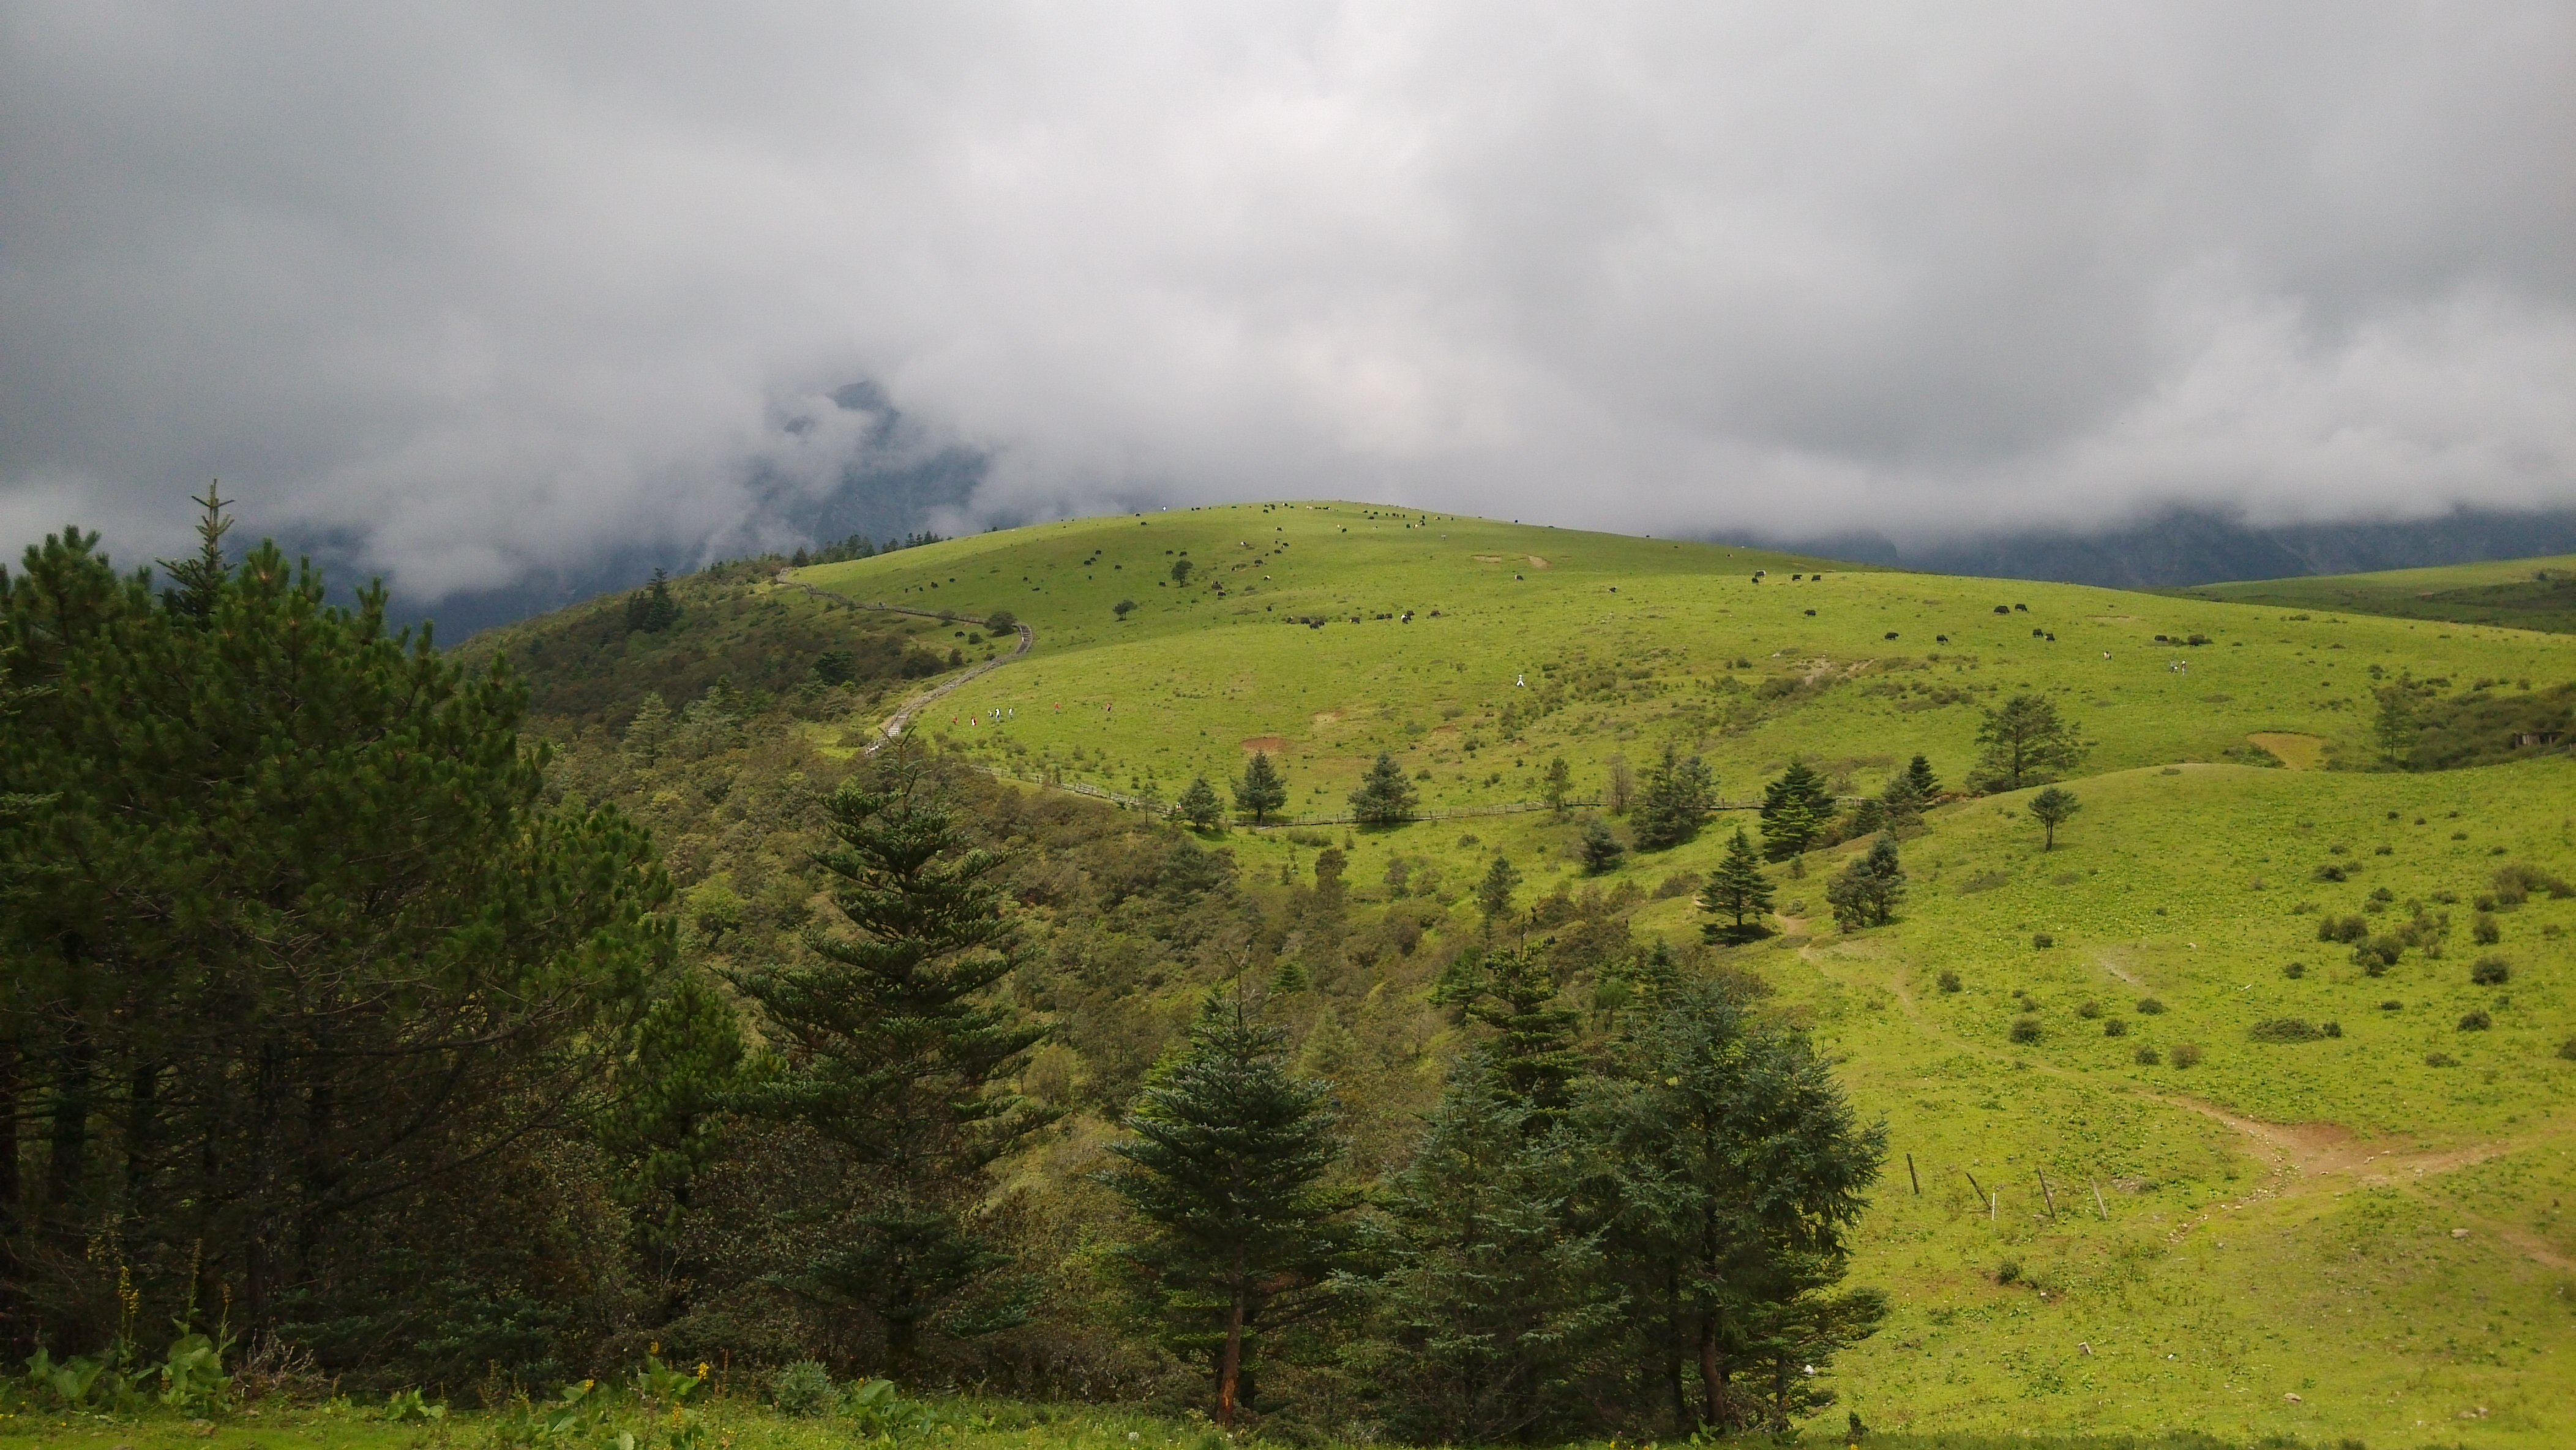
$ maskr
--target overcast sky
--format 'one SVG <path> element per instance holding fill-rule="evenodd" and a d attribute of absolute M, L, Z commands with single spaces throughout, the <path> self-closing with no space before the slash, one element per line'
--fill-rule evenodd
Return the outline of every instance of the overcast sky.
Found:
<path fill-rule="evenodd" d="M 993 464 L 959 525 L 1151 503 L 1335 495 L 1627 530 L 1918 531 L 2106 521 L 2172 502 L 2242 507 L 2257 522 L 2576 502 L 2576 9 L 2567 4 L 1528 5 L 547 5 L 153 4 L 79 0 L 0 8 L 0 546 L 76 519 L 108 530 L 125 558 L 179 547 L 187 494 L 220 475 L 256 530 L 332 538 L 415 594 L 490 587 L 615 550 L 771 537 L 780 493 L 821 496 L 872 449 L 978 448 Z M 875 382 L 912 425 L 889 441 L 827 395 Z"/>

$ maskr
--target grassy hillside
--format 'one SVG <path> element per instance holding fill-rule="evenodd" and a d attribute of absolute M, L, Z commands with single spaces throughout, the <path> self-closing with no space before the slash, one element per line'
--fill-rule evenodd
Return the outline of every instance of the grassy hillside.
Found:
<path fill-rule="evenodd" d="M 2203 586 L 2180 592 L 2188 597 L 2300 609 L 2335 609 L 2415 619 L 2496 625 L 2563 634 L 2576 632 L 2576 556 L 2556 556 L 2360 574 L 2250 581 Z"/>
<path fill-rule="evenodd" d="M 1280 752 L 1297 812 L 1328 815 L 1381 748 L 1420 774 L 1427 807 L 1469 809 L 1537 798 L 1537 773 L 1562 754 L 1587 790 L 1674 747 L 1708 757 L 1733 801 L 1798 755 L 1863 791 L 1921 751 L 1951 783 L 1970 765 L 1981 709 L 2023 689 L 2050 694 L 2095 744 L 2074 789 L 2086 805 L 2048 853 L 2014 795 L 1945 805 L 1904 848 L 1913 892 L 1897 926 L 1837 938 L 1821 908 L 1830 852 L 1781 874 L 1782 936 L 1728 953 L 1834 1047 L 1860 1105 L 1889 1122 L 1894 1150 L 1854 1277 L 1895 1294 L 1897 1318 L 1839 1367 L 1847 1403 L 1890 1430 L 2106 1432 L 2201 1428 L 2227 1437 L 2546 1445 L 2576 1436 L 2576 968 L 2576 903 L 2539 891 L 2486 915 L 2499 941 L 2473 941 L 2501 865 L 2576 879 L 2576 764 L 2562 758 L 2430 775 L 2304 769 L 2368 755 L 2373 671 L 2537 690 L 2576 678 L 2576 639 L 2475 625 L 1874 571 L 1744 551 L 1308 502 L 1054 524 L 801 572 L 801 580 L 862 599 L 1019 615 L 1037 629 L 1035 654 L 964 687 L 921 724 L 931 737 L 998 770 L 1171 798 L 1195 773 L 1229 776 L 1253 746 Z M 1527 874 L 1524 900 L 1577 884 L 1576 817 L 1537 812 L 1354 831 L 1339 825 L 1227 836 L 1249 876 L 1296 868 L 1326 842 L 1347 847 L 1359 896 L 1393 897 L 1390 866 L 1466 921 L 1456 890 L 1502 853 Z M 1635 928 L 1695 942 L 1695 888 L 1736 818 L 1724 816 L 1695 844 L 1627 861 L 1599 886 L 1636 888 Z M 2348 915 L 2383 937 L 2409 922 L 2417 945 L 2376 977 L 2318 925 Z M 2505 982 L 2473 985 L 2475 963 L 2503 959 Z"/>

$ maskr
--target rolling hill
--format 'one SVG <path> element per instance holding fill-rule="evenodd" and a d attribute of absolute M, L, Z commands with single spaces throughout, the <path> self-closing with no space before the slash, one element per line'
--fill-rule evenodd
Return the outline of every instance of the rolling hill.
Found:
<path fill-rule="evenodd" d="M 1583 814 L 1519 810 L 1560 755 L 1590 800 L 1671 750 L 1703 756 L 1737 806 L 1794 758 L 1863 793 L 1920 753 L 1952 784 L 1969 768 L 1984 710 L 2017 693 L 2043 694 L 2081 723 L 2091 754 L 2070 785 L 2084 806 L 2047 850 L 2019 794 L 1952 800 L 1903 846 L 1911 893 L 1896 925 L 1839 935 L 1823 909 L 1823 879 L 1858 842 L 1782 867 L 1779 936 L 1720 953 L 1829 1044 L 1860 1107 L 1889 1123 L 1891 1147 L 1853 1278 L 1892 1293 L 1896 1317 L 1837 1366 L 1848 1405 L 1883 1430 L 2104 1433 L 2193 1428 L 2228 1437 L 2540 1445 L 2576 1436 L 2576 899 L 2576 760 L 2543 751 L 2477 770 L 2370 772 L 2373 749 L 2374 687 L 2398 677 L 2511 696 L 2576 680 L 2576 637 L 2273 598 L 2179 597 L 1902 573 L 1741 549 L 1532 527 L 1340 502 L 1294 502 L 1055 523 L 795 572 L 793 582 L 858 601 L 956 613 L 953 645 L 995 609 L 1032 626 L 1034 650 L 944 696 L 914 731 L 1002 776 L 1168 801 L 1200 773 L 1222 783 L 1258 748 L 1284 765 L 1295 824 L 1224 835 L 1248 878 L 1296 871 L 1326 844 L 1345 847 L 1358 901 L 1417 904 L 1423 872 L 1464 884 L 1501 853 L 1525 873 L 1524 895 L 1628 888 L 1633 928 L 1696 947 L 1694 890 L 1743 816 L 1720 813 L 1699 840 L 1586 882 L 1573 849 Z M 1436 819 L 1370 832 L 1334 820 L 1360 772 L 1382 750 L 1404 763 Z M 2346 919 L 2415 944 L 2377 967 L 2335 936 Z M 858 736 L 827 720 L 808 727 L 818 748 L 846 754 Z M 1453 891 L 1427 893 L 1463 931 L 1473 909 Z"/>
<path fill-rule="evenodd" d="M 2576 554 L 2359 574 L 2271 579 L 2209 585 L 2183 591 L 2188 597 L 2301 609 L 2333 609 L 2414 619 L 2498 625 L 2562 634 L 2576 633 Z"/>

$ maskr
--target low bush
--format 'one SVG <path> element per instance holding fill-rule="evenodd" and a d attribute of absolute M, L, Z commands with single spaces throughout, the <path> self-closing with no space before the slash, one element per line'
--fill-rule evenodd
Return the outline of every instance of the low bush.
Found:
<path fill-rule="evenodd" d="M 2480 958 L 2473 966 L 2470 978 L 2473 984 L 2483 986 L 2503 985 L 2511 978 L 2510 966 L 2504 958 L 2494 956 Z"/>
<path fill-rule="evenodd" d="M 2480 911 L 2472 922 L 2472 940 L 2479 945 L 2493 945 L 2499 943 L 2501 938 L 2500 924 L 2491 912 Z"/>
<path fill-rule="evenodd" d="M 2149 996 L 2139 1000 L 2135 1008 L 2138 1013 L 2146 1015 L 2157 1015 L 2165 1013 L 2168 1009 L 2157 997 Z"/>
<path fill-rule="evenodd" d="M 2025 1015 L 2015 1019 L 2010 1028 L 2009 1035 L 2011 1041 L 2018 1044 L 2034 1043 L 2040 1039 L 2042 1030 L 2039 1020 L 2033 1016 Z"/>
<path fill-rule="evenodd" d="M 817 1361 L 799 1360 L 783 1367 L 773 1376 L 771 1399 L 778 1410 L 789 1415 L 809 1417 L 827 1414 L 837 1407 L 840 1397 L 838 1388 L 828 1370 Z"/>
<path fill-rule="evenodd" d="M 2362 967 L 2368 976 L 2379 976 L 2400 960 L 2404 949 L 2403 943 L 2393 937 L 2382 936 L 2369 939 L 2356 946 L 2351 957 L 2354 963 Z"/>
<path fill-rule="evenodd" d="M 2293 979 L 2303 978 L 2306 969 L 2304 963 L 2297 961 L 2293 961 L 2286 964 L 2282 970 L 2285 977 Z"/>
<path fill-rule="evenodd" d="M 2170 1054 L 2172 1063 L 2177 1068 L 2190 1068 L 2199 1064 L 2203 1058 L 2203 1052 L 2200 1046 L 2194 1043 L 2182 1043 L 2173 1047 Z"/>
<path fill-rule="evenodd" d="M 1962 988 L 1962 980 L 1955 970 L 1944 969 L 1936 977 L 1936 988 L 1943 993 L 1958 993 Z"/>
<path fill-rule="evenodd" d="M 2423 1060 L 2426 1067 L 2443 1068 L 2458 1065 L 2458 1060 L 2443 1052 L 2435 1051 L 2426 1054 Z"/>
<path fill-rule="evenodd" d="M 2157 1065 L 2161 1059 L 2158 1051 L 2153 1045 L 2141 1044 L 2133 1052 L 2133 1059 L 2138 1065 L 2151 1066 Z"/>
<path fill-rule="evenodd" d="M 2328 915 L 2320 919 L 2317 934 L 2319 941 L 2342 943 L 2361 942 L 2369 934 L 2368 922 L 2361 916 L 2356 914 L 2339 916 Z"/>
<path fill-rule="evenodd" d="M 2307 1042 L 2321 1039 L 2329 1035 L 2323 1027 L 2298 1018 L 2272 1018 L 2256 1022 L 2249 1030 L 2249 1038 L 2256 1042 L 2279 1043 Z"/>
<path fill-rule="evenodd" d="M 2032 939 L 2032 944 L 2035 949 L 2050 949 L 2055 945 L 2053 935 L 2046 933 L 2036 933 Z"/>
<path fill-rule="evenodd" d="M 2460 1017 L 2457 1026 L 2458 1030 L 2463 1032 L 2491 1030 L 2492 1020 L 2488 1012 L 2482 1009 L 2474 1009 Z"/>
<path fill-rule="evenodd" d="M 2104 1022 L 2102 1031 L 2106 1037 L 2122 1037 L 2129 1033 L 2129 1025 L 2126 1020 L 2114 1017 Z"/>
<path fill-rule="evenodd" d="M 2557 1055 L 2563 1059 L 2576 1062 L 2576 1036 L 2572 1036 L 2559 1046 Z"/>
<path fill-rule="evenodd" d="M 2100 1018 L 2103 1014 L 2103 1008 L 2099 1001 L 2094 999 L 2087 999 L 2076 1008 L 2076 1012 L 2079 1017 L 2089 1020 Z"/>

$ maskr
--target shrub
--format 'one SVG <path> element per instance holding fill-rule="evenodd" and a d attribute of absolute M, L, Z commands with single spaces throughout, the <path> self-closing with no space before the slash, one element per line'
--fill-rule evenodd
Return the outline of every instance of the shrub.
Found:
<path fill-rule="evenodd" d="M 2000 1286 L 2009 1286 L 2022 1280 L 2022 1269 L 2015 1260 L 2006 1259 L 2000 1264 L 1995 1275 L 1995 1282 Z"/>
<path fill-rule="evenodd" d="M 2484 986 L 2503 985 L 2511 976 L 2509 964 L 2501 957 L 2489 956 L 2479 959 L 2472 967 L 2471 978 L 2472 984 Z"/>
<path fill-rule="evenodd" d="M 2340 1039 L 2343 1035 L 2343 1031 L 2338 1021 L 2328 1021 L 2320 1024 L 2320 1029 L 2325 1037 L 2332 1039 Z"/>
<path fill-rule="evenodd" d="M 2395 965 L 2402 955 L 2404 945 L 2395 938 L 2383 936 L 2370 939 L 2353 948 L 2353 961 L 2364 968 L 2367 975 L 2378 977 L 2389 967 Z"/>
<path fill-rule="evenodd" d="M 2480 945 L 2493 945 L 2500 942 L 2500 925 L 2492 913 L 2482 911 L 2472 920 L 2472 940 Z"/>
<path fill-rule="evenodd" d="M 2126 1019 L 2112 1018 L 2103 1023 L 2103 1032 L 2106 1037 L 2122 1037 L 2129 1033 L 2129 1025 Z"/>
<path fill-rule="evenodd" d="M 2493 877 L 2499 899 L 2516 905 L 2534 891 L 2543 892 L 2551 898 L 2562 900 L 2576 897 L 2576 886 L 2557 876 L 2526 864 L 2513 863 L 2498 868 Z"/>
<path fill-rule="evenodd" d="M 2048 933 L 2036 933 L 2032 939 L 2032 944 L 2035 949 L 2051 949 L 2054 945 L 2054 940 L 2052 935 Z"/>
<path fill-rule="evenodd" d="M 2357 943 L 2368 935 L 2368 922 L 2361 916 L 2356 914 L 2340 916 L 2328 915 L 2320 919 L 2317 936 L 2320 941 L 2340 943 Z"/>
<path fill-rule="evenodd" d="M 2560 1058 L 2576 1062 L 2576 1036 L 2572 1036 L 2559 1046 L 2557 1054 Z"/>
<path fill-rule="evenodd" d="M 2457 1066 L 2458 1060 L 2440 1051 L 2426 1053 L 2423 1061 L 2427 1067 L 2441 1068 Z"/>
<path fill-rule="evenodd" d="M 2202 1062 L 2203 1052 L 2199 1045 L 2194 1043 L 2182 1043 L 2173 1047 L 2171 1054 L 2172 1064 L 2178 1068 L 2191 1068 Z"/>
<path fill-rule="evenodd" d="M 2288 1043 L 2318 1040 L 2326 1035 L 2321 1027 L 2298 1018 L 2273 1018 L 2257 1022 L 2249 1030 L 2249 1038 L 2256 1042 Z"/>
<path fill-rule="evenodd" d="M 772 1402 L 779 1411 L 792 1416 L 811 1417 L 829 1413 L 838 1403 L 839 1391 L 829 1372 L 820 1362 L 801 1359 L 778 1370 L 772 1380 Z"/>
<path fill-rule="evenodd" d="M 2151 996 L 2140 999 L 2135 1009 L 2138 1013 L 2146 1015 L 2160 1015 L 2169 1009 L 2157 998 Z"/>
<path fill-rule="evenodd" d="M 2370 892 L 2367 899 L 2373 902 L 2385 904 L 2396 900 L 2393 890 L 2385 886 L 2381 886 Z"/>
<path fill-rule="evenodd" d="M 2314 879 L 2318 881 L 2339 883 L 2348 880 L 2349 869 L 2341 863 L 2327 863 L 2316 868 L 2313 874 Z"/>
<path fill-rule="evenodd" d="M 2491 1030 L 2492 1025 L 2491 1016 L 2484 1009 L 2474 1009 L 2458 1019 L 2457 1029 L 2463 1032 Z"/>
<path fill-rule="evenodd" d="M 2293 961 L 2286 964 L 2283 969 L 2283 975 L 2288 978 L 2295 979 L 2303 977 L 2305 972 L 2304 962 Z"/>
<path fill-rule="evenodd" d="M 1958 993 L 1962 988 L 1962 982 L 1956 970 L 1944 969 L 1937 975 L 1936 984 L 1939 991 L 1945 993 Z"/>
<path fill-rule="evenodd" d="M 2011 1041 L 2018 1044 L 2034 1043 L 2040 1039 L 2042 1030 L 2039 1020 L 2033 1016 L 2025 1015 L 2015 1019 L 2010 1028 L 2009 1036 Z"/>
<path fill-rule="evenodd" d="M 2394 1012 L 2402 1010 L 2402 1002 L 2395 999 L 2383 1000 L 2379 1005 L 2380 1010 L 2387 1012 Z"/>
<path fill-rule="evenodd" d="M 2098 1000 L 2088 998 L 2077 1007 L 2076 1012 L 2079 1017 L 2089 1020 L 2101 1018 L 2104 1010 Z"/>
<path fill-rule="evenodd" d="M 2133 1054 L 2133 1059 L 2138 1065 L 2149 1066 L 2158 1065 L 2161 1059 L 2157 1049 L 2153 1045 L 2140 1044 Z"/>

